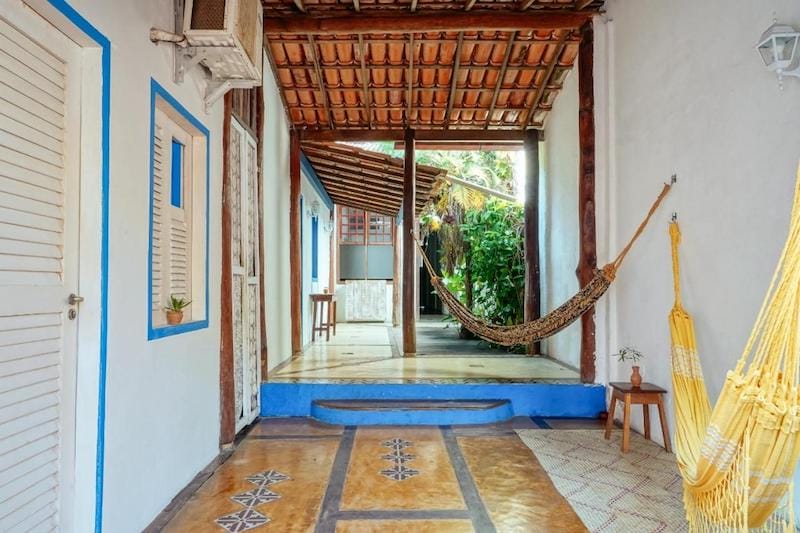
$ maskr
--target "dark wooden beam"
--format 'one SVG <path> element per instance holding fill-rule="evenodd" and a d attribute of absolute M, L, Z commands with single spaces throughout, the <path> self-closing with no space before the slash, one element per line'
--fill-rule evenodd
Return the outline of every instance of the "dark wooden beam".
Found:
<path fill-rule="evenodd" d="M 358 0 L 353 0 L 353 5 L 354 9 L 356 12 L 360 12 L 360 1 Z"/>
<path fill-rule="evenodd" d="M 224 97 L 222 140 L 223 151 L 222 158 L 222 193 L 221 218 L 221 247 L 220 314 L 220 413 L 220 445 L 232 444 L 235 438 L 235 407 L 233 317 L 232 286 L 231 223 L 230 156 L 230 137 L 233 103 L 233 94 L 229 91 Z"/>
<path fill-rule="evenodd" d="M 363 36 L 359 34 L 358 37 L 358 48 L 360 59 L 362 83 L 364 98 L 364 103 L 367 122 L 372 128 L 372 117 L 370 108 L 371 98 L 369 87 L 370 83 L 371 73 L 366 67 L 366 59 L 365 54 L 366 48 L 363 40 Z M 357 7 L 358 0 L 354 0 Z"/>
<path fill-rule="evenodd" d="M 523 150 L 523 144 L 520 142 L 475 142 L 441 143 L 433 141 L 421 141 L 416 143 L 417 150 L 442 151 L 519 151 Z M 394 144 L 394 150 L 404 150 L 404 142 L 396 141 Z"/>
<path fill-rule="evenodd" d="M 514 47 L 514 43 L 517 36 L 517 32 L 513 32 L 506 46 L 506 48 L 501 66 L 493 93 L 486 121 L 485 130 L 489 127 L 494 112 L 501 87 L 502 87 L 507 70 L 512 51 Z"/>
<path fill-rule="evenodd" d="M 315 69 L 315 73 L 319 90 L 322 100 L 324 110 L 327 121 L 330 128 L 334 128 L 333 118 L 330 109 L 325 81 L 323 74 L 320 68 L 320 64 L 318 58 L 316 43 L 314 38 L 311 34 L 307 36 L 309 46 L 310 46 L 312 59 Z"/>
<path fill-rule="evenodd" d="M 300 141 L 297 131 L 293 130 L 290 135 L 289 171 L 290 177 L 290 206 L 289 213 L 290 219 L 289 223 L 290 237 L 290 281 L 291 303 L 291 347 L 293 356 L 301 355 L 302 347 L 302 271 L 300 198 L 301 190 Z"/>
<path fill-rule="evenodd" d="M 476 129 L 472 130 L 457 129 L 453 130 L 416 130 L 416 140 L 421 141 L 454 142 L 492 142 L 496 141 L 511 142 L 522 142 L 525 133 L 518 129 L 512 130 L 490 130 Z M 340 129 L 334 130 L 325 129 L 323 130 L 301 130 L 300 134 L 303 141 L 324 142 L 366 142 L 389 141 L 404 141 L 404 129 L 344 130 Z"/>
<path fill-rule="evenodd" d="M 416 325 L 415 292 L 416 286 L 415 277 L 419 275 L 416 266 L 416 247 L 413 239 L 414 231 L 416 196 L 415 136 L 415 130 L 407 129 L 405 135 L 405 152 L 404 163 L 405 175 L 402 211 L 403 215 L 402 227 L 403 257 L 402 300 L 402 322 L 403 352 L 405 356 L 413 356 L 416 352 Z"/>
<path fill-rule="evenodd" d="M 592 23 L 588 22 L 581 30 L 581 40 L 577 59 L 579 92 L 579 196 L 578 201 L 579 223 L 579 262 L 576 273 L 581 288 L 585 287 L 592 279 L 597 268 L 595 194 L 595 137 L 593 64 L 594 43 Z M 580 367 L 581 381 L 585 383 L 595 382 L 596 333 L 595 328 L 595 311 L 593 307 L 581 317 L 581 346 Z"/>
<path fill-rule="evenodd" d="M 410 10 L 412 13 L 416 11 L 418 0 L 413 0 L 411 1 Z"/>
<path fill-rule="evenodd" d="M 576 2 L 576 7 L 578 10 L 582 10 L 588 8 L 588 6 L 592 4 L 595 0 L 580 0 Z"/>
<path fill-rule="evenodd" d="M 298 10 L 304 13 L 306 12 L 306 9 L 303 0 L 293 0 L 294 3 Z"/>
<path fill-rule="evenodd" d="M 524 146 L 525 158 L 525 172 L 524 237 L 525 275 L 524 321 L 532 321 L 541 317 L 541 302 L 539 216 L 539 194 L 540 180 L 539 157 L 539 132 L 535 130 L 527 130 Z M 527 348 L 529 355 L 537 355 L 541 353 L 541 347 L 539 342 L 533 342 Z"/>
<path fill-rule="evenodd" d="M 457 89 L 461 58 L 461 54 L 463 42 L 463 32 L 459 32 L 457 44 L 454 56 L 453 67 L 451 70 L 451 84 L 448 97 L 447 108 L 445 115 L 445 121 L 444 125 L 445 129 L 449 129 L 452 111 L 454 105 Z"/>
<path fill-rule="evenodd" d="M 412 106 L 414 102 L 413 76 L 414 72 L 414 33 L 409 33 L 409 51 L 407 75 L 406 107 L 406 124 L 407 126 L 411 124 L 412 116 Z"/>
<path fill-rule="evenodd" d="M 522 124 L 523 129 L 528 129 L 535 118 L 536 111 L 539 107 L 544 97 L 546 90 L 551 86 L 551 80 L 567 42 L 567 40 L 571 32 L 569 31 L 564 31 L 556 47 L 555 54 L 548 65 L 541 84 L 535 94 L 534 99 L 528 111 Z"/>
<path fill-rule="evenodd" d="M 477 0 L 467 0 L 466 4 L 465 5 L 465 11 L 470 11 L 475 4 Z"/>
<path fill-rule="evenodd" d="M 263 86 L 260 86 L 253 91 L 255 96 L 258 163 L 258 233 L 259 239 L 258 248 L 260 269 L 258 273 L 259 279 L 260 334 L 261 354 L 261 379 L 265 381 L 268 377 L 269 366 L 267 336 L 267 319 L 265 295 L 266 282 L 265 277 L 266 265 L 265 261 L 264 214 L 263 210 L 264 202 L 264 165 L 260 163 L 263 159 L 264 149 L 264 127 L 265 119 Z"/>
<path fill-rule="evenodd" d="M 306 15 L 292 15 L 264 18 L 264 31 L 268 34 L 297 35 L 312 35 L 414 33 L 457 31 L 499 31 L 576 29 L 586 22 L 594 13 L 589 11 L 558 11 L 502 12 L 494 10 L 449 13 L 445 16 L 430 13 L 410 14 L 344 16 L 340 15 L 323 17 Z"/>

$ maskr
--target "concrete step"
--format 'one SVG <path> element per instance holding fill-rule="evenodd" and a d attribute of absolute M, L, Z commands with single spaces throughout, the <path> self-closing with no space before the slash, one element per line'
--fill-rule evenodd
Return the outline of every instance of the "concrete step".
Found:
<path fill-rule="evenodd" d="M 312 401 L 311 410 L 312 417 L 325 423 L 343 425 L 435 425 L 484 424 L 498 422 L 509 419 L 514 415 L 510 400 L 457 400 L 443 399 L 439 400 L 423 399 L 343 399 L 332 400 L 320 399 Z"/>

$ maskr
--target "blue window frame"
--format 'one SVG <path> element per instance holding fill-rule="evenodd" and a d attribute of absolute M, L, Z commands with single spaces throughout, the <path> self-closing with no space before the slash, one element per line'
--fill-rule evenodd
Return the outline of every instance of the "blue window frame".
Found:
<path fill-rule="evenodd" d="M 183 207 L 183 167 L 184 145 L 173 137 L 172 141 L 171 174 L 171 181 L 170 200 L 172 206 L 179 208 Z"/>
<path fill-rule="evenodd" d="M 311 252 L 312 256 L 311 260 L 312 262 L 311 268 L 312 270 L 312 281 L 318 281 L 319 259 L 319 218 L 315 216 L 312 219 L 311 224 L 312 242 L 311 244 L 312 248 Z"/>

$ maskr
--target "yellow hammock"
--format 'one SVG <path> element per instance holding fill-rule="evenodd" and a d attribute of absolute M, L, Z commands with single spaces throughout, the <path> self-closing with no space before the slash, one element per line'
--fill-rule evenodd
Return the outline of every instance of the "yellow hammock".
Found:
<path fill-rule="evenodd" d="M 791 503 L 792 476 L 800 453 L 800 403 L 798 399 L 798 378 L 800 347 L 800 169 L 798 175 L 788 238 L 752 333 L 734 370 L 728 372 L 721 394 L 712 411 L 697 352 L 693 322 L 682 305 L 680 295 L 678 249 L 681 235 L 677 223 L 670 224 L 675 295 L 675 303 L 669 319 L 672 343 L 672 376 L 677 429 L 675 443 L 678 465 L 684 481 L 684 501 L 691 532 L 742 531 L 757 527 L 762 531 L 794 531 L 794 518 Z"/>
<path fill-rule="evenodd" d="M 412 235 L 423 260 L 437 294 L 449 311 L 463 326 L 476 335 L 491 342 L 505 346 L 513 346 L 533 342 L 553 335 L 567 327 L 595 305 L 598 299 L 602 297 L 608 289 L 625 257 L 644 230 L 671 188 L 671 184 L 666 184 L 652 205 L 644 220 L 640 224 L 634 235 L 615 260 L 596 272 L 591 281 L 577 293 L 559 307 L 539 319 L 509 326 L 497 325 L 475 315 L 446 286 L 433 267 L 418 240 Z"/>

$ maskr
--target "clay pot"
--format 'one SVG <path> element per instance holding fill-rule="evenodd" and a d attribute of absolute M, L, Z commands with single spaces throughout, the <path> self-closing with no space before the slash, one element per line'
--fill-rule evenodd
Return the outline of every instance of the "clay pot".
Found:
<path fill-rule="evenodd" d="M 181 323 L 184 315 L 183 311 L 166 310 L 166 315 L 167 323 L 170 325 L 176 325 Z"/>
<path fill-rule="evenodd" d="M 633 366 L 630 381 L 633 387 L 639 387 L 642 382 L 642 377 L 640 373 L 640 366 Z"/>

